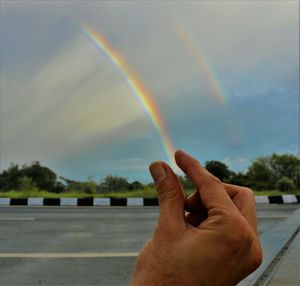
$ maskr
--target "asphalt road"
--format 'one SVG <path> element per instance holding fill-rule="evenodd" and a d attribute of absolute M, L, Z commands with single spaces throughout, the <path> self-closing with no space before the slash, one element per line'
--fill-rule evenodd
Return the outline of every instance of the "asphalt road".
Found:
<path fill-rule="evenodd" d="M 0 207 L 0 285 L 9 286 L 22 285 L 69 285 L 76 286 L 103 285 L 107 286 L 128 285 L 130 274 L 133 267 L 136 254 L 145 241 L 150 238 L 157 218 L 158 208 L 153 207 L 123 207 L 119 208 L 109 207 Z M 298 207 L 295 205 L 258 206 L 257 213 L 260 233 L 267 231 L 275 225 L 289 216 Z"/>

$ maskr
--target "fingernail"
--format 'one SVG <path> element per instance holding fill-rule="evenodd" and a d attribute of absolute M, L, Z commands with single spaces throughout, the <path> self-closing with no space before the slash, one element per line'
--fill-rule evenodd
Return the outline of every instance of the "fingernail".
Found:
<path fill-rule="evenodd" d="M 186 155 L 187 153 L 181 149 L 179 149 L 175 152 L 177 153 L 178 152 L 183 154 Z"/>
<path fill-rule="evenodd" d="M 164 180 L 166 177 L 166 172 L 164 168 L 161 163 L 154 163 L 150 165 L 150 172 L 155 183 L 157 184 Z"/>

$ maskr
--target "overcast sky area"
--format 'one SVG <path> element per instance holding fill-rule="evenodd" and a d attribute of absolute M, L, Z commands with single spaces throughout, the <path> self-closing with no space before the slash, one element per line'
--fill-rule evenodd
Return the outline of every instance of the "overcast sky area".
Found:
<path fill-rule="evenodd" d="M 39 161 L 64 177 L 85 180 L 90 174 L 97 181 L 108 174 L 123 176 L 129 179 L 150 182 L 148 166 L 151 161 L 169 159 L 163 147 L 159 131 L 153 125 L 150 118 L 133 95 L 126 79 L 104 53 L 100 52 L 86 35 L 87 27 L 91 27 L 107 40 L 139 78 L 140 84 L 146 89 L 158 108 L 174 147 L 183 149 L 194 155 L 202 162 L 209 160 L 220 160 L 236 171 L 244 171 L 256 157 L 280 153 L 299 153 L 299 1 L 213 1 L 183 2 L 69 1 L 1 1 L 1 23 L 0 45 L 1 53 L 0 170 L 7 168 L 11 162 L 21 164 Z"/>

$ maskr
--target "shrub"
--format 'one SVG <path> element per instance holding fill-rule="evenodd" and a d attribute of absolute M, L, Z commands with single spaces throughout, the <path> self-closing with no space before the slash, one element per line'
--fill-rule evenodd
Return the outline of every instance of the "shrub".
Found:
<path fill-rule="evenodd" d="M 281 191 L 286 192 L 291 191 L 295 189 L 295 185 L 292 179 L 289 178 L 285 176 L 281 177 L 276 183 L 276 188 L 277 188 Z"/>

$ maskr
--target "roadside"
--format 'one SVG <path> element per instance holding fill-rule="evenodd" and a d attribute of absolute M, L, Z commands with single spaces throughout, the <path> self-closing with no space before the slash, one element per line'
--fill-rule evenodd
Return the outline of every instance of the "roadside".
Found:
<path fill-rule="evenodd" d="M 57 193 L 45 191 L 35 191 L 37 190 L 29 191 L 16 191 L 0 192 L 0 198 L 11 198 L 15 199 L 16 198 L 108 198 L 106 197 L 113 198 L 156 198 L 157 196 L 155 188 L 148 187 L 140 190 L 126 191 L 111 192 L 99 193 L 92 193 L 73 191 Z M 269 191 L 254 191 L 255 196 L 276 196 L 291 195 L 300 196 L 300 190 L 295 191 L 291 192 L 282 192 L 278 190 L 271 190 Z M 187 190 L 186 192 L 187 196 L 195 190 Z"/>
<path fill-rule="evenodd" d="M 79 198 L 69 197 L 53 198 L 32 197 L 28 198 L 0 198 L 0 205 L 3 206 L 158 206 L 158 200 L 156 197 L 148 198 L 137 197 L 125 198 L 110 197 L 96 198 L 91 197 Z M 300 196 L 292 195 L 282 195 L 280 196 L 256 196 L 255 199 L 257 204 L 300 204 Z"/>

